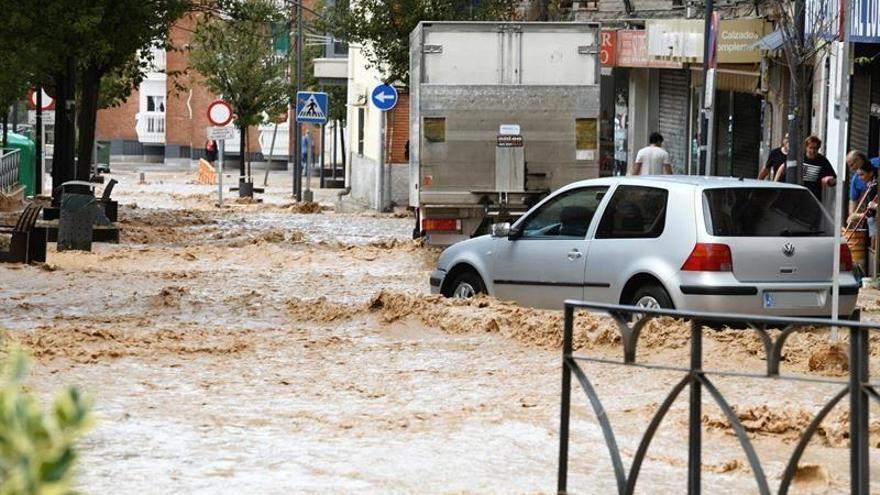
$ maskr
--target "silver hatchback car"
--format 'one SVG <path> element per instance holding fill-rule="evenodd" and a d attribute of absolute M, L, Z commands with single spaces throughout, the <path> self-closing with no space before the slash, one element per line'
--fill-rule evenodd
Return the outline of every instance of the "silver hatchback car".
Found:
<path fill-rule="evenodd" d="M 559 309 L 566 298 L 646 307 L 785 316 L 830 316 L 833 249 L 840 249 L 840 317 L 851 316 L 860 289 L 852 273 L 852 258 L 846 245 L 835 246 L 831 218 L 806 188 L 794 185 L 731 178 L 680 176 L 649 176 L 593 179 L 570 184 L 544 199 L 512 225 L 493 225 L 493 234 L 461 242 L 444 250 L 430 279 L 431 291 L 450 297 L 469 297 L 479 292 L 539 308 Z"/>

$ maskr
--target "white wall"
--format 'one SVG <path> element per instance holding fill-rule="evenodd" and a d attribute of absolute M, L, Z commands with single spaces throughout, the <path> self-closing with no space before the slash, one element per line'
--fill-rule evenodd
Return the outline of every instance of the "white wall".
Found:
<path fill-rule="evenodd" d="M 839 177 L 844 170 L 845 164 L 840 162 L 839 158 L 842 146 L 844 152 L 848 149 L 846 133 L 843 144 L 839 142 L 840 121 L 835 114 L 835 110 L 839 105 L 840 90 L 838 89 L 840 78 L 839 56 L 842 44 L 835 42 L 830 51 L 830 69 L 827 80 L 828 88 L 828 101 L 826 107 L 827 126 L 825 132 L 826 139 L 824 141 L 825 155 L 835 167 Z M 816 86 L 817 91 L 824 86 L 824 81 L 821 85 Z"/>
<path fill-rule="evenodd" d="M 381 203 L 379 199 L 378 164 L 381 151 L 381 112 L 372 106 L 368 98 L 375 87 L 383 83 L 378 70 L 374 68 L 367 68 L 367 62 L 360 45 L 350 45 L 348 60 L 348 138 L 347 145 L 349 157 L 349 166 L 345 183 L 351 188 L 351 198 L 357 202 L 372 208 L 378 208 Z M 408 182 L 408 167 L 393 167 L 392 172 L 392 202 L 402 205 L 407 203 L 408 187 L 400 185 L 399 175 L 404 174 Z M 358 117 L 359 109 L 364 109 L 364 139 L 363 154 L 358 153 L 359 122 Z"/>

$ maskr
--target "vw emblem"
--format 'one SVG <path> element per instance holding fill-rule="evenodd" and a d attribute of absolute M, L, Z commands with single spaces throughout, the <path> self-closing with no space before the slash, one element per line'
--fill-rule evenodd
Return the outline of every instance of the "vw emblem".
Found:
<path fill-rule="evenodd" d="M 783 245 L 782 250 L 783 254 L 788 257 L 792 257 L 794 255 L 795 251 L 795 247 L 792 243 L 788 242 L 787 242 Z"/>

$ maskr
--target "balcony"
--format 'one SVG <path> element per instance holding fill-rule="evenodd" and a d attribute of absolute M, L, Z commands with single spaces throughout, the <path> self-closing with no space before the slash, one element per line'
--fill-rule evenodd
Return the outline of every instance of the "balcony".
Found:
<path fill-rule="evenodd" d="M 146 144 L 165 144 L 165 112 L 146 111 L 136 114 L 137 123 L 136 128 L 139 142 Z"/>
<path fill-rule="evenodd" d="M 153 57 L 152 63 L 151 72 L 166 72 L 166 51 L 162 48 L 151 48 L 151 53 Z"/>

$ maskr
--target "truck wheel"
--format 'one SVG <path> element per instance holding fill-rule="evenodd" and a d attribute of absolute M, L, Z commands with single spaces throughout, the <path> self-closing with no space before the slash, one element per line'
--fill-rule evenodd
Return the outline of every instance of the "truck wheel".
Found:
<path fill-rule="evenodd" d="M 456 275 L 452 282 L 446 295 L 453 298 L 466 299 L 474 297 L 478 294 L 486 294 L 486 289 L 479 275 L 470 270 L 465 270 Z"/>

